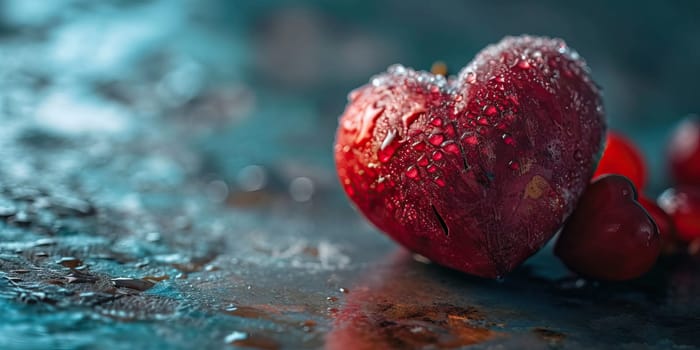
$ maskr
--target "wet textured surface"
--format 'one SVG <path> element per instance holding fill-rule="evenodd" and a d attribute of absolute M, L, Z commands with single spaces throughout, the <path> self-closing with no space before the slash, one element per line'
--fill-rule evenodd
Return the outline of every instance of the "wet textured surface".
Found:
<path fill-rule="evenodd" d="M 650 274 L 635 282 L 603 285 L 572 278 L 553 256 L 549 246 L 502 281 L 481 280 L 435 266 L 422 257 L 404 252 L 360 218 L 343 195 L 332 168 L 332 134 L 345 99 L 346 87 L 310 97 L 302 93 L 311 86 L 359 83 L 330 72 L 332 67 L 313 66 L 293 54 L 280 55 L 286 28 L 295 28 L 320 42 L 348 41 L 354 51 L 370 47 L 369 64 L 344 73 L 365 77 L 386 67 L 394 49 L 351 31 L 320 35 L 324 23 L 308 10 L 289 9 L 273 11 L 258 24 L 254 43 L 247 42 L 238 26 L 248 25 L 235 8 L 225 21 L 214 15 L 223 2 L 209 2 L 213 10 L 187 1 L 144 1 L 97 6 L 88 1 L 59 1 L 34 13 L 19 1 L 0 1 L 4 7 L 0 41 L 0 272 L 0 349 L 144 349 L 237 348 L 246 349 L 353 348 L 472 348 L 585 349 L 693 348 L 700 346 L 700 262 L 687 257 L 663 261 Z M 271 74 L 281 56 L 296 69 Z M 280 90 L 286 84 L 302 90 L 295 93 Z M 243 54 L 248 44 L 261 56 Z M 244 76 L 253 67 L 255 79 Z M 240 6 L 255 13 L 256 6 Z"/>

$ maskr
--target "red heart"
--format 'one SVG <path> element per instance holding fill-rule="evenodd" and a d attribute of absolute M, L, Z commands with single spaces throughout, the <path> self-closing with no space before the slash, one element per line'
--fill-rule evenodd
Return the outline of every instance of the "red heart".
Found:
<path fill-rule="evenodd" d="M 605 123 L 599 91 L 590 78 L 585 63 L 562 40 L 524 36 L 504 38 L 499 44 L 487 47 L 454 79 L 394 66 L 351 94 L 336 135 L 335 156 L 338 175 L 348 196 L 371 222 L 407 248 L 443 265 L 483 277 L 498 277 L 511 270 L 542 247 L 568 217 L 591 176 L 602 148 Z"/>

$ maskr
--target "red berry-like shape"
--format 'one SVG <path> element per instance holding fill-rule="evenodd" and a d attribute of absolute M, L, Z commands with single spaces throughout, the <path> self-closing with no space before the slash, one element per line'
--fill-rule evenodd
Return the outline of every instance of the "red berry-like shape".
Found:
<path fill-rule="evenodd" d="M 605 280 L 626 280 L 639 277 L 653 266 L 660 252 L 661 243 L 657 227 L 653 220 L 637 200 L 636 187 L 626 178 L 619 175 L 606 175 L 591 184 L 581 198 L 576 209 L 565 225 L 555 247 L 555 254 L 573 271 L 585 276 Z"/>
<path fill-rule="evenodd" d="M 668 154 L 671 173 L 677 184 L 685 184 L 700 185 L 700 120 L 696 117 L 690 117 L 679 123 L 673 132 L 669 143 Z"/>
<path fill-rule="evenodd" d="M 672 218 L 661 208 L 654 202 L 643 196 L 639 196 L 639 201 L 656 224 L 658 229 L 662 245 L 662 252 L 667 253 L 672 253 L 675 249 L 675 227 Z"/>
<path fill-rule="evenodd" d="M 351 93 L 336 136 L 335 157 L 338 176 L 348 196 L 371 222 L 404 246 L 440 264 L 479 276 L 495 278 L 511 270 L 542 247 L 560 227 L 588 183 L 602 146 L 605 126 L 600 96 L 584 62 L 560 40 L 525 36 L 506 38 L 497 45 L 486 47 L 455 79 L 395 66 Z"/>
<path fill-rule="evenodd" d="M 687 242 L 700 238 L 700 187 L 688 186 L 686 185 L 668 189 L 661 194 L 657 201 L 658 205 L 667 213 L 671 216 L 676 230 L 676 234 L 680 240 Z"/>
<path fill-rule="evenodd" d="M 612 131 L 608 131 L 606 139 L 606 145 L 602 156 L 596 170 L 593 178 L 595 179 L 603 175 L 610 174 L 618 174 L 629 178 L 640 192 L 644 188 L 647 176 L 645 163 L 641 153 L 631 141 L 620 134 Z"/>

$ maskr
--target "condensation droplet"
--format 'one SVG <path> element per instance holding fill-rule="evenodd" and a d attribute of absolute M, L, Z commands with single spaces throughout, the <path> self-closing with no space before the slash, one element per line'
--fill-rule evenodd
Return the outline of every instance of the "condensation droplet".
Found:
<path fill-rule="evenodd" d="M 512 170 L 519 170 L 520 168 L 520 163 L 517 161 L 513 160 L 509 162 L 508 165 Z"/>
<path fill-rule="evenodd" d="M 516 145 L 515 144 L 515 140 L 510 134 L 506 133 L 505 132 L 502 136 L 502 138 L 505 144 L 512 146 Z"/>
<path fill-rule="evenodd" d="M 439 126 L 438 127 L 443 125 L 443 120 L 439 118 L 433 118 L 430 123 L 435 126 Z"/>
<path fill-rule="evenodd" d="M 438 186 L 443 187 L 447 184 L 446 183 L 444 179 L 439 177 L 435 177 L 437 178 L 434 178 L 434 181 Z"/>
<path fill-rule="evenodd" d="M 470 84 L 475 84 L 477 80 L 476 74 L 473 72 L 467 72 L 466 78 L 466 82 Z"/>
<path fill-rule="evenodd" d="M 443 157 L 443 153 L 440 151 L 436 151 L 432 154 L 432 158 L 434 161 L 438 161 L 442 159 Z"/>
<path fill-rule="evenodd" d="M 443 143 L 441 147 L 445 152 L 455 154 L 460 154 L 460 150 L 458 146 L 452 141 L 447 141 Z"/>
<path fill-rule="evenodd" d="M 412 179 L 414 179 L 418 178 L 419 173 L 417 168 L 413 166 L 411 166 L 407 168 L 406 172 L 406 176 Z"/>
<path fill-rule="evenodd" d="M 374 105 L 367 107 L 364 111 L 361 118 L 360 125 L 360 130 L 355 140 L 355 143 L 362 143 L 367 141 L 371 138 L 373 129 L 376 125 L 376 122 L 383 112 L 386 107 L 377 107 L 375 103 Z"/>
<path fill-rule="evenodd" d="M 447 137 L 453 138 L 455 135 L 455 131 L 454 126 L 450 124 L 445 127 L 445 133 L 449 136 Z"/>
<path fill-rule="evenodd" d="M 430 136 L 428 141 L 433 145 L 436 146 L 440 145 L 443 141 L 444 140 L 444 136 L 441 134 L 435 134 L 431 136 Z"/>
<path fill-rule="evenodd" d="M 489 117 L 491 117 L 495 116 L 498 112 L 497 108 L 493 106 L 488 106 L 484 111 L 485 115 Z"/>
<path fill-rule="evenodd" d="M 518 67 L 525 70 L 529 69 L 531 67 L 529 62 L 527 60 L 523 59 L 524 60 L 520 60 L 517 64 Z"/>
<path fill-rule="evenodd" d="M 424 167 L 428 165 L 429 163 L 429 162 L 428 158 L 424 155 L 423 155 L 418 158 L 417 163 L 420 166 Z"/>
<path fill-rule="evenodd" d="M 385 163 L 389 161 L 392 157 L 400 145 L 398 142 L 390 142 L 387 146 L 382 149 L 379 150 L 378 154 L 378 158 L 380 162 Z"/>
<path fill-rule="evenodd" d="M 426 145 L 424 142 L 420 141 L 419 141 L 412 144 L 412 148 L 417 151 L 423 151 L 426 149 Z"/>
<path fill-rule="evenodd" d="M 395 130 L 390 130 L 387 134 L 380 147 L 380 150 L 383 150 L 392 143 L 395 138 L 396 134 L 397 136 L 397 131 Z"/>

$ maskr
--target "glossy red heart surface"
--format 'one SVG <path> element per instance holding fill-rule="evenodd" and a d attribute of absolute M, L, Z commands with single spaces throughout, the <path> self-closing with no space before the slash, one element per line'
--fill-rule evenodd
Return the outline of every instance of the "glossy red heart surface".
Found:
<path fill-rule="evenodd" d="M 394 65 L 387 72 L 374 77 L 370 83 L 351 92 L 348 105 L 340 119 L 334 149 L 337 172 L 344 190 L 360 212 L 379 229 L 410 250 L 422 254 L 435 262 L 470 274 L 491 278 L 501 277 L 540 249 L 555 233 L 569 215 L 590 179 L 601 152 L 605 133 L 605 120 L 599 90 L 591 79 L 585 62 L 561 40 L 527 36 L 505 38 L 500 43 L 487 47 L 455 77 L 449 78 Z"/>

